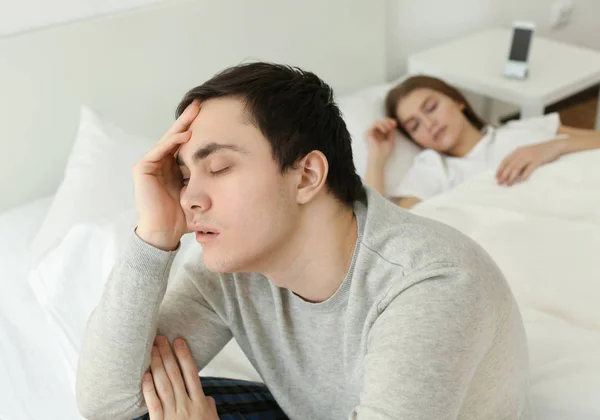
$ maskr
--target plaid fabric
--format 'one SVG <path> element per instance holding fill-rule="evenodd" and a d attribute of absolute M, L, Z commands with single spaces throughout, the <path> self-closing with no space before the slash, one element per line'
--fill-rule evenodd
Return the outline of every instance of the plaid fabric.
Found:
<path fill-rule="evenodd" d="M 214 398 L 217 408 L 220 420 L 287 420 L 288 418 L 278 405 L 266 386 L 262 383 L 223 378 L 207 377 L 201 377 L 201 382 L 205 395 Z M 134 420 L 149 420 L 149 415 L 145 415 Z"/>

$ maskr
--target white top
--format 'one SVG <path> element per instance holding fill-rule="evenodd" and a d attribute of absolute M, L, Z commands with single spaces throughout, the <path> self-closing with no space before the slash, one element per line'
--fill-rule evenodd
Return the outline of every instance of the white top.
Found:
<path fill-rule="evenodd" d="M 485 130 L 485 135 L 465 157 L 460 158 L 444 155 L 430 149 L 423 150 L 416 158 L 398 186 L 389 196 L 395 197 L 416 197 L 424 200 L 440 193 L 447 191 L 486 169 L 497 167 L 504 158 L 519 147 L 547 141 L 555 137 L 560 125 L 560 117 L 556 112 L 544 116 L 522 120 L 512 121 L 498 128 L 489 125 Z"/>
<path fill-rule="evenodd" d="M 512 29 L 502 28 L 487 30 L 441 44 L 421 52 L 409 56 L 407 60 L 409 74 L 423 73 L 442 78 L 452 85 L 487 96 L 523 106 L 533 102 L 546 105 L 557 101 L 600 82 L 600 52 L 587 48 L 576 46 L 534 35 L 528 62 L 530 76 L 525 81 L 506 78 L 503 73 L 508 57 L 512 36 Z M 473 57 L 478 57 L 477 62 L 473 63 Z"/>

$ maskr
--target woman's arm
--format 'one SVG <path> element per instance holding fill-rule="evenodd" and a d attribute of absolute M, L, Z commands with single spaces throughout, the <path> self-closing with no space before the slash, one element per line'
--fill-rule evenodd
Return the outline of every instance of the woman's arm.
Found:
<path fill-rule="evenodd" d="M 582 151 L 600 148 L 600 132 L 592 130 L 582 129 L 561 125 L 558 130 L 557 134 L 567 135 L 567 138 L 552 140 L 550 141 L 555 141 L 560 145 L 561 155 Z"/>
<path fill-rule="evenodd" d="M 399 206 L 403 208 L 409 209 L 411 208 L 422 201 L 422 200 L 416 197 L 405 197 L 401 198 L 395 199 L 393 201 Z"/>
<path fill-rule="evenodd" d="M 557 134 L 557 138 L 541 143 L 519 148 L 505 158 L 498 168 L 496 176 L 498 183 L 510 186 L 517 182 L 521 182 L 526 181 L 534 170 L 542 165 L 553 161 L 566 154 L 600 148 L 600 132 L 591 130 L 581 129 L 560 125 Z"/>
<path fill-rule="evenodd" d="M 364 181 L 367 185 L 374 189 L 381 194 L 385 196 L 385 168 L 389 158 L 395 147 L 395 136 L 396 120 L 389 119 L 375 121 L 365 135 L 365 139 L 368 144 L 368 153 L 367 166 Z M 410 209 L 422 200 L 414 196 L 409 196 L 398 198 L 392 198 L 392 201 L 400 207 Z"/>
<path fill-rule="evenodd" d="M 386 162 L 386 159 L 381 159 L 373 155 L 369 155 L 365 177 L 365 183 L 383 195 L 385 194 L 384 181 L 384 170 Z M 410 209 L 410 208 L 422 201 L 416 197 L 402 197 L 391 199 L 394 203 L 403 208 Z"/>
<path fill-rule="evenodd" d="M 385 185 L 384 181 L 385 173 L 385 166 L 395 147 L 395 135 L 396 123 L 394 119 L 389 119 L 377 120 L 371 125 L 365 134 L 365 140 L 367 143 L 368 151 L 367 168 L 365 176 L 365 183 L 374 189 L 382 195 L 385 195 Z"/>
<path fill-rule="evenodd" d="M 385 166 L 387 162 L 387 157 L 382 157 L 374 153 L 370 152 L 368 156 L 367 162 L 367 166 L 364 180 L 367 185 L 374 189 L 382 195 L 385 195 L 385 185 L 384 181 L 385 175 Z"/>

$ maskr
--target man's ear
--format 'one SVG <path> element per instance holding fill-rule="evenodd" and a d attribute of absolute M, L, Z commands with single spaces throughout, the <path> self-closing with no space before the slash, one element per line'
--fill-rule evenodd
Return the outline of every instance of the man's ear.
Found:
<path fill-rule="evenodd" d="M 297 163 L 296 168 L 299 175 L 297 189 L 297 202 L 300 204 L 305 204 L 311 201 L 325 186 L 328 173 L 328 160 L 322 152 L 314 150 L 309 153 Z"/>

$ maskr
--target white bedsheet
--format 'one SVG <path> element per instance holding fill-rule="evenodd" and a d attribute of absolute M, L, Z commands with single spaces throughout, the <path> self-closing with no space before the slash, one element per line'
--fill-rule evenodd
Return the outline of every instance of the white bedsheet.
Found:
<path fill-rule="evenodd" d="M 5 420 L 56 419 L 61 420 L 78 418 L 69 377 L 61 359 L 58 345 L 47 318 L 38 303 L 27 281 L 27 262 L 26 249 L 39 226 L 51 202 L 50 197 L 0 215 L 0 305 L 0 419 Z"/>

